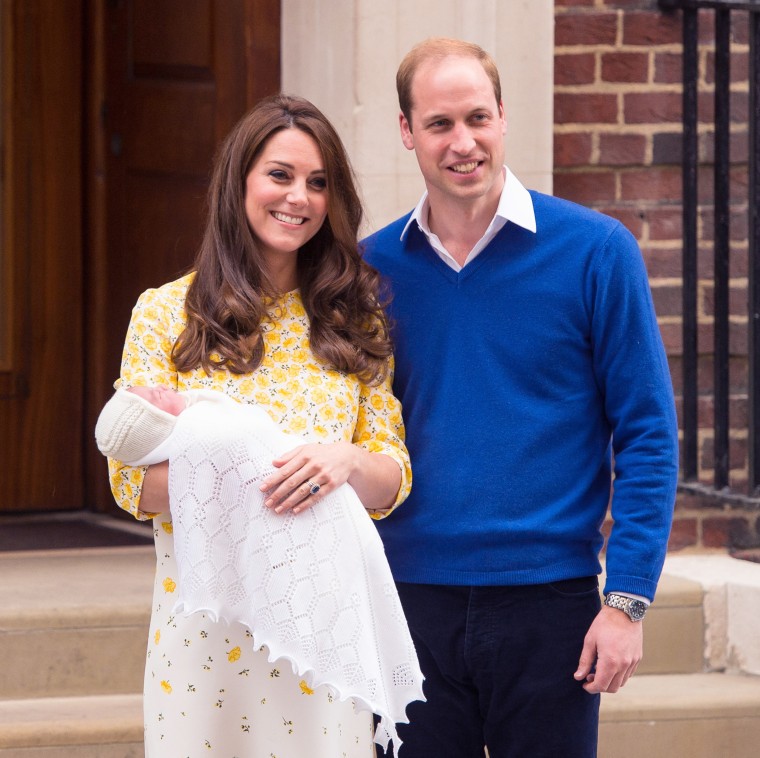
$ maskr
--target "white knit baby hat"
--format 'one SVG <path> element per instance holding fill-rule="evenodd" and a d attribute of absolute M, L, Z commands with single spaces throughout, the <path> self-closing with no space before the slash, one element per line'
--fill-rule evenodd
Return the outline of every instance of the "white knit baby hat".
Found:
<path fill-rule="evenodd" d="M 138 395 L 119 388 L 102 409 L 95 428 L 95 436 L 99 450 L 106 456 L 128 463 L 140 460 L 168 438 L 175 426 L 177 417 L 160 409 Z"/>

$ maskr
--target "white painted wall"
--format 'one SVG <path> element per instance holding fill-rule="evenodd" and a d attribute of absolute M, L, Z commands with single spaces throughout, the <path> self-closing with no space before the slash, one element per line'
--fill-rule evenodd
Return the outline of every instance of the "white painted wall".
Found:
<path fill-rule="evenodd" d="M 508 126 L 506 145 L 508 164 L 526 186 L 546 192 L 552 190 L 553 76 L 553 0 L 282 0 L 282 90 L 309 98 L 332 120 L 347 147 L 362 190 L 366 213 L 365 232 L 373 231 L 413 208 L 424 188 L 414 156 L 401 146 L 398 129 L 398 103 L 395 88 L 395 75 L 399 62 L 413 45 L 430 36 L 455 37 L 478 43 L 494 57 L 499 67 Z"/>

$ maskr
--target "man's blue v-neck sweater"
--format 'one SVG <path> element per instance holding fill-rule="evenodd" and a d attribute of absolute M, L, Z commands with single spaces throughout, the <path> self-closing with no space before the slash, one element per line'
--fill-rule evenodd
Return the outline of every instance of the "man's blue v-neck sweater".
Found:
<path fill-rule="evenodd" d="M 612 532 L 606 556 L 607 591 L 624 591 L 653 598 L 665 554 L 677 478 L 677 427 L 669 371 L 652 304 L 647 276 L 636 240 L 618 221 L 568 202 L 531 191 L 537 224 L 536 234 L 509 222 L 476 258 L 457 273 L 437 256 L 415 223 L 400 242 L 407 215 L 363 241 L 366 259 L 390 281 L 395 361 L 394 390 L 402 402 L 414 478 L 410 499 L 387 519 L 377 523 L 395 578 L 403 582 L 478 585 L 511 585 L 541 583 L 598 573 L 603 524 L 610 496 L 612 439 L 614 443 L 615 471 Z"/>

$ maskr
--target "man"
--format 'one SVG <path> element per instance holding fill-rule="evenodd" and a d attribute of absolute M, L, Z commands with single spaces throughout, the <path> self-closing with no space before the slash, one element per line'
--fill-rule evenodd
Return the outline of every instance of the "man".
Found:
<path fill-rule="evenodd" d="M 496 65 L 482 48 L 455 40 L 431 39 L 415 47 L 402 62 L 397 75 L 402 142 L 417 158 L 427 191 L 414 211 L 365 240 L 365 255 L 391 282 L 396 364 L 394 388 L 402 402 L 415 481 L 411 497 L 399 512 L 378 525 L 420 657 L 428 702 L 409 706 L 410 725 L 398 730 L 409 758 L 482 758 L 485 744 L 491 758 L 585 758 L 596 755 L 599 692 L 616 692 L 634 672 L 642 654 L 642 617 L 654 594 L 666 551 L 677 478 L 677 427 L 669 373 L 640 252 L 634 238 L 617 221 L 571 203 L 524 189 L 504 165 L 505 117 Z M 612 530 L 606 556 L 606 605 L 601 606 L 597 580 L 602 526 L 610 496 L 613 451 L 615 462 Z"/>

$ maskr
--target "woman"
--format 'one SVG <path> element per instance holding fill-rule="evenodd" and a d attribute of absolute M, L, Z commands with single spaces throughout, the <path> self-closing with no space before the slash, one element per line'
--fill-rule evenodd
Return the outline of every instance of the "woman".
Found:
<path fill-rule="evenodd" d="M 266 505 L 279 513 L 303 510 L 347 481 L 374 516 L 386 515 L 409 494 L 410 472 L 399 405 L 390 391 L 390 342 L 378 295 L 379 277 L 358 255 L 356 241 L 361 209 L 344 149 L 332 126 L 313 105 L 299 98 L 276 96 L 260 103 L 233 129 L 217 156 L 209 194 L 209 221 L 192 273 L 140 296 L 128 330 L 119 385 L 160 385 L 179 390 L 210 388 L 265 408 L 283 430 L 308 434 L 321 442 L 301 445 L 274 462 L 278 472 L 265 480 Z M 136 469 L 109 458 L 112 489 L 119 505 L 141 519 L 153 518 L 158 563 L 145 681 L 146 758 L 215 754 L 242 758 L 372 756 L 372 714 L 355 712 L 351 703 L 337 701 L 324 687 L 313 690 L 292 674 L 289 665 L 268 664 L 266 651 L 254 651 L 244 626 L 216 624 L 203 615 L 171 616 L 177 584 L 168 506 L 167 463 Z"/>

